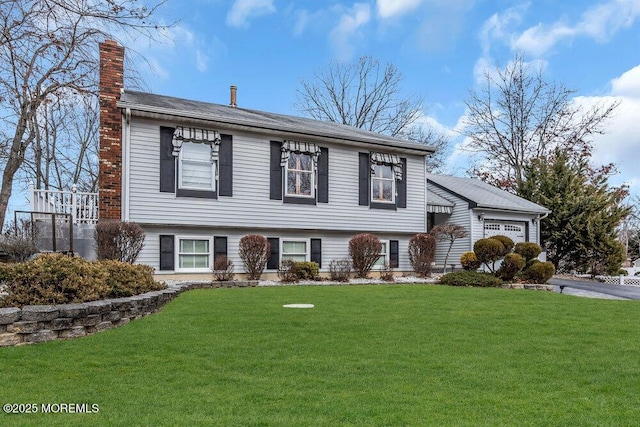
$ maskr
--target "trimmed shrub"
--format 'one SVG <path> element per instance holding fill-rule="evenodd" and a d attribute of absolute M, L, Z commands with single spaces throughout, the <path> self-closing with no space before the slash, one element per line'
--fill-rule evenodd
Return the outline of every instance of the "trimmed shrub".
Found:
<path fill-rule="evenodd" d="M 352 268 L 351 265 L 351 261 L 348 259 L 342 259 L 340 260 L 332 260 L 329 266 L 330 274 L 330 278 L 332 281 L 343 282 L 347 282 L 350 277 Z"/>
<path fill-rule="evenodd" d="M 246 235 L 241 238 L 239 244 L 239 255 L 243 262 L 249 280 L 259 280 L 266 266 L 270 252 L 270 245 L 268 241 L 264 236 L 255 234 L 253 235 Z"/>
<path fill-rule="evenodd" d="M 505 251 L 504 245 L 502 244 L 500 240 L 492 238 L 478 239 L 474 245 L 474 251 L 478 260 L 481 264 L 485 264 L 493 273 L 495 270 L 495 262 L 502 258 Z"/>
<path fill-rule="evenodd" d="M 555 266 L 550 262 L 541 262 L 532 263 L 532 264 L 522 272 L 521 277 L 525 280 L 534 283 L 546 283 L 555 273 Z"/>
<path fill-rule="evenodd" d="M 622 268 L 618 270 L 618 275 L 628 276 L 629 272 L 625 269 Z"/>
<path fill-rule="evenodd" d="M 0 302 L 0 306 L 9 307 L 21 307 L 27 305 L 42 305 L 76 303 L 134 295 L 166 288 L 153 280 L 153 269 L 145 265 L 136 265 L 110 260 L 91 262 L 83 258 L 59 254 L 46 254 L 25 263 L 0 265 L 0 285 L 5 285 L 7 294 Z"/>
<path fill-rule="evenodd" d="M 457 271 L 459 272 L 454 272 L 443 275 L 440 279 L 440 283 L 445 285 L 454 286 L 477 287 L 498 287 L 502 285 L 502 280 L 489 273 L 474 271 Z"/>
<path fill-rule="evenodd" d="M 37 229 L 33 222 L 24 219 L 17 222 L 13 222 L 7 225 L 5 233 L 0 238 L 0 252 L 6 253 L 10 260 L 16 262 L 24 262 L 33 255 L 39 252 L 36 244 L 37 240 Z"/>
<path fill-rule="evenodd" d="M 466 252 L 462 254 L 460 260 L 461 264 L 464 270 L 471 271 L 477 270 L 481 264 L 474 252 Z"/>
<path fill-rule="evenodd" d="M 382 249 L 382 245 L 377 236 L 369 233 L 362 233 L 353 237 L 349 242 L 349 254 L 351 258 L 353 268 L 357 278 L 366 278 L 368 274 L 379 257 Z"/>
<path fill-rule="evenodd" d="M 523 257 L 516 253 L 509 253 L 503 259 L 499 269 L 497 270 L 496 275 L 499 278 L 505 281 L 510 281 L 514 279 L 516 275 L 520 272 L 525 265 L 525 261 Z"/>
<path fill-rule="evenodd" d="M 514 247 L 514 241 L 510 238 L 506 236 L 500 235 L 496 235 L 489 238 L 494 239 L 500 241 L 502 244 L 504 248 L 502 254 L 501 252 L 501 257 L 503 257 L 512 252 Z"/>
<path fill-rule="evenodd" d="M 410 239 L 408 249 L 410 262 L 415 273 L 420 277 L 428 277 L 431 272 L 432 264 L 434 260 L 436 245 L 436 241 L 435 237 L 429 234 L 420 233 L 415 235 Z"/>
<path fill-rule="evenodd" d="M 295 272 L 298 279 L 303 280 L 314 280 L 318 279 L 319 275 L 319 265 L 315 262 L 303 261 L 295 263 Z"/>
<path fill-rule="evenodd" d="M 542 251 L 540 245 L 530 242 L 520 242 L 515 245 L 514 252 L 520 255 L 527 261 L 534 259 L 538 257 Z"/>
<path fill-rule="evenodd" d="M 233 281 L 234 277 L 234 264 L 227 256 L 223 255 L 219 255 L 214 259 L 214 263 L 212 269 L 212 273 L 214 281 Z"/>
<path fill-rule="evenodd" d="M 103 260 L 97 262 L 98 266 L 105 272 L 107 276 L 105 282 L 110 290 L 106 296 L 108 298 L 114 298 L 127 297 L 153 291 L 164 289 L 166 287 L 153 279 L 153 268 L 147 265 L 136 264 L 136 265 L 124 262 L 112 260 Z"/>
<path fill-rule="evenodd" d="M 112 221 L 100 221 L 96 226 L 95 232 L 96 250 L 98 260 L 115 260 L 132 264 L 137 258 L 144 245 L 145 236 L 145 232 L 138 224 L 130 222 Z"/>

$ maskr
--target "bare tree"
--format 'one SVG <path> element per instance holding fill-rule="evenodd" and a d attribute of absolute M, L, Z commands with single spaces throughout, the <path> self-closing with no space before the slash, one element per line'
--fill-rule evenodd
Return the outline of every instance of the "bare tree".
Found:
<path fill-rule="evenodd" d="M 423 114 L 423 100 L 419 97 L 403 97 L 400 87 L 403 76 L 393 64 L 388 64 L 383 68 L 378 60 L 368 56 L 362 56 L 359 60 L 349 63 L 332 62 L 317 72 L 312 80 L 302 79 L 298 91 L 298 100 L 296 105 L 299 111 L 315 119 L 334 122 L 434 146 L 444 152 L 431 158 L 431 164 L 436 167 L 441 165 L 449 142 L 445 135 L 434 130 L 419 121 Z"/>
<path fill-rule="evenodd" d="M 35 188 L 65 190 L 76 184 L 79 191 L 96 192 L 98 188 L 99 109 L 97 95 L 92 93 L 65 98 L 57 98 L 53 102 L 43 104 L 35 118 L 35 137 L 27 152 L 23 169 L 28 180 L 35 183 Z"/>
<path fill-rule="evenodd" d="M 449 246 L 445 257 L 444 264 L 444 268 L 443 272 L 446 272 L 447 263 L 449 255 L 455 241 L 458 239 L 466 237 L 469 233 L 465 227 L 460 225 L 449 223 L 445 223 L 434 226 L 430 233 L 438 240 L 441 241 L 449 241 Z"/>
<path fill-rule="evenodd" d="M 159 0 L 148 7 L 135 0 L 104 0 L 88 1 L 66 0 L 0 0 L 0 112 L 0 152 L 4 169 L 0 191 L 0 225 L 4 222 L 15 176 L 22 167 L 29 147 L 38 136 L 38 117 L 44 105 L 68 97 L 94 92 L 96 88 L 98 59 L 96 53 L 97 43 L 116 34 L 141 34 L 149 36 L 160 27 L 152 19 L 154 11 L 165 1 Z"/>
<path fill-rule="evenodd" d="M 498 67 L 485 73 L 485 81 L 479 92 L 471 92 L 470 97 L 466 102 L 467 110 L 464 133 L 469 139 L 469 149 L 481 154 L 481 163 L 474 168 L 474 173 L 484 180 L 501 188 L 512 191 L 522 182 L 524 166 L 532 159 L 550 155 L 557 146 L 566 152 L 578 155 L 592 152 L 592 135 L 604 133 L 604 124 L 619 104 L 618 102 L 600 103 L 585 111 L 570 98 L 576 92 L 562 85 L 546 81 L 542 75 L 542 70 L 527 63 L 519 53 L 505 69 Z"/>

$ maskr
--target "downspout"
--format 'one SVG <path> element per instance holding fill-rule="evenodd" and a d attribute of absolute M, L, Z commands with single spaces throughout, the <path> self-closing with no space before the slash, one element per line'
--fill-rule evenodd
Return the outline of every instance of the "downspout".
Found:
<path fill-rule="evenodd" d="M 428 192 L 427 188 L 428 184 L 427 179 L 427 156 L 425 156 L 423 165 L 424 173 L 423 177 L 424 187 L 424 207 L 423 211 L 424 217 L 424 228 L 423 232 L 427 234 L 428 228 L 428 212 L 427 214 L 428 206 Z"/>
<path fill-rule="evenodd" d="M 129 221 L 129 211 L 130 193 L 129 189 L 130 179 L 130 138 L 131 132 L 130 128 L 131 116 L 131 109 L 126 107 L 124 116 L 122 146 L 123 160 L 122 181 L 123 179 L 122 188 L 122 221 Z"/>
<path fill-rule="evenodd" d="M 548 217 L 549 213 L 549 211 L 542 216 L 538 215 L 536 219 L 537 219 L 536 229 L 537 237 L 537 244 L 541 246 L 540 233 L 541 221 L 547 217 Z"/>

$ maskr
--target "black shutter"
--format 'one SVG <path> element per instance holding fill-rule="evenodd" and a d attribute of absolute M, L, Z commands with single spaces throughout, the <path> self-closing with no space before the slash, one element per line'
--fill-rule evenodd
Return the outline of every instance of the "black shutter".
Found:
<path fill-rule="evenodd" d="M 174 128 L 160 127 L 160 192 L 165 192 L 174 193 L 176 181 L 175 172 L 175 158 L 172 153 L 173 149 L 172 141 L 173 139 Z"/>
<path fill-rule="evenodd" d="M 232 135 L 221 135 L 221 142 L 219 148 L 219 189 L 218 194 L 221 196 L 232 196 L 233 188 L 233 162 L 232 139 Z"/>
<path fill-rule="evenodd" d="M 282 184 L 283 180 L 282 175 L 282 167 L 280 163 L 281 159 L 281 151 L 282 143 L 277 141 L 271 141 L 270 152 L 270 199 L 275 200 L 282 200 Z"/>
<path fill-rule="evenodd" d="M 318 174 L 318 188 L 317 201 L 320 203 L 328 203 L 329 178 L 328 173 L 329 169 L 328 148 L 320 147 L 321 152 L 317 162 Z"/>
<path fill-rule="evenodd" d="M 396 186 L 397 184 L 397 189 L 396 206 L 399 208 L 406 208 L 407 198 L 407 162 L 406 158 L 400 158 L 402 164 L 403 170 L 402 179 L 397 181 Z"/>
<path fill-rule="evenodd" d="M 159 270 L 174 270 L 174 264 L 175 260 L 174 251 L 175 248 L 174 243 L 174 235 L 160 235 L 160 251 Z"/>
<path fill-rule="evenodd" d="M 369 156 L 369 153 L 359 153 L 359 205 L 368 207 L 369 203 L 370 185 L 369 183 L 371 172 Z"/>
<path fill-rule="evenodd" d="M 227 256 L 227 237 L 215 236 L 214 239 L 214 261 L 219 256 Z"/>
<path fill-rule="evenodd" d="M 398 268 L 399 266 L 399 241 L 397 240 L 390 240 L 389 243 L 390 246 L 389 251 L 389 267 L 392 268 Z"/>
<path fill-rule="evenodd" d="M 321 269 L 322 266 L 322 256 L 321 243 L 321 239 L 310 239 L 310 259 L 312 262 L 316 262 Z"/>
<path fill-rule="evenodd" d="M 279 269 L 279 256 L 280 258 L 279 249 L 279 238 L 267 238 L 270 245 L 270 255 L 267 264 L 267 269 Z"/>

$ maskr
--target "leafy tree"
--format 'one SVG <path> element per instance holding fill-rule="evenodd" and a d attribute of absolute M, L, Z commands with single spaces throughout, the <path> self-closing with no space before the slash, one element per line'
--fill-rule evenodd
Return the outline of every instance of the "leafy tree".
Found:
<path fill-rule="evenodd" d="M 436 151 L 427 162 L 432 169 L 442 166 L 450 142 L 446 135 L 421 122 L 424 101 L 418 97 L 405 97 L 401 94 L 400 85 L 403 76 L 393 64 L 388 64 L 383 68 L 378 60 L 368 56 L 362 56 L 359 60 L 349 63 L 333 62 L 315 73 L 314 78 L 310 80 L 302 79 L 298 91 L 297 107 L 299 111 L 315 119 L 339 123 L 375 132 L 426 144 L 435 147 Z"/>
<path fill-rule="evenodd" d="M 449 255 L 453 245 L 456 240 L 468 236 L 468 232 L 466 228 L 460 225 L 448 223 L 445 223 L 434 226 L 430 233 L 438 240 L 441 241 L 447 241 L 449 244 L 445 258 L 444 263 L 444 268 L 443 272 L 446 272 L 447 263 Z"/>
<path fill-rule="evenodd" d="M 517 188 L 518 194 L 551 210 L 549 217 L 541 221 L 541 238 L 547 247 L 547 258 L 560 270 L 589 270 L 593 273 L 619 268 L 622 261 L 620 246 L 617 240 L 617 229 L 621 222 L 629 213 L 629 209 L 621 204 L 627 193 L 626 187 L 610 187 L 607 181 L 612 171 L 608 168 L 595 170 L 589 165 L 587 153 L 574 158 L 568 153 L 558 148 L 551 155 L 532 160 L 524 170 L 524 179 Z"/>
<path fill-rule="evenodd" d="M 98 59 L 95 53 L 99 42 L 114 35 L 152 35 L 160 26 L 152 19 L 154 11 L 165 1 L 160 0 L 148 6 L 136 0 L 105 0 L 87 1 L 65 0 L 0 0 L 0 110 L 0 157 L 3 169 L 0 191 L 0 225 L 4 221 L 16 174 L 23 168 L 29 148 L 41 132 L 45 116 L 44 107 L 62 100 L 70 100 L 96 91 Z"/>
<path fill-rule="evenodd" d="M 570 99 L 575 92 L 564 85 L 546 81 L 542 75 L 542 71 L 527 63 L 522 55 L 517 55 L 505 69 L 497 67 L 485 73 L 484 82 L 479 91 L 472 92 L 466 102 L 467 110 L 464 132 L 469 141 L 469 150 L 479 153 L 481 160 L 474 171 L 482 180 L 512 192 L 525 178 L 525 166 L 533 159 L 549 156 L 558 148 L 579 157 L 592 151 L 591 137 L 603 133 L 605 123 L 617 106 L 618 102 L 600 103 L 585 111 Z"/>

